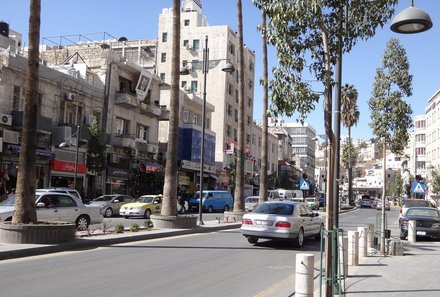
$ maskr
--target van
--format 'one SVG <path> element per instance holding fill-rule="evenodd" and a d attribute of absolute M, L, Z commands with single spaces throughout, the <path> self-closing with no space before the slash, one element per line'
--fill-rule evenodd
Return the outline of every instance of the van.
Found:
<path fill-rule="evenodd" d="M 268 193 L 268 200 L 278 200 L 280 199 L 280 195 L 278 191 L 279 190 L 270 190 Z"/>
<path fill-rule="evenodd" d="M 295 198 L 295 194 L 293 190 L 279 189 L 278 188 L 279 198 L 281 200 L 290 200 L 294 198 Z"/>
<path fill-rule="evenodd" d="M 229 191 L 213 190 L 207 190 L 203 191 L 202 204 L 202 211 L 206 211 L 210 213 L 217 211 L 229 211 L 233 206 L 233 199 L 231 194 Z M 200 191 L 197 191 L 194 196 L 189 200 L 188 204 L 189 210 L 198 210 L 200 202 Z"/>

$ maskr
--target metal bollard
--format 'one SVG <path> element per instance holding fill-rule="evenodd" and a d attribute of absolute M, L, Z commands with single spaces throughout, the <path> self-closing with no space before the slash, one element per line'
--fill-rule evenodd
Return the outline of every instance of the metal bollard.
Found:
<path fill-rule="evenodd" d="M 295 286 L 295 296 L 306 297 L 313 297 L 314 293 L 314 274 L 313 276 L 314 268 L 314 254 L 303 254 L 301 253 L 296 255 L 296 263 Z"/>
<path fill-rule="evenodd" d="M 348 265 L 353 266 L 358 266 L 359 264 L 359 255 L 358 257 L 359 251 L 359 232 L 357 231 L 348 231 Z"/>
<path fill-rule="evenodd" d="M 416 242 L 416 221 L 412 220 L 411 220 L 409 221 L 408 222 L 408 242 L 412 243 Z"/>
<path fill-rule="evenodd" d="M 366 257 L 368 256 L 367 245 L 367 235 L 368 231 L 367 227 L 358 227 L 359 237 L 359 257 Z"/>
<path fill-rule="evenodd" d="M 367 251 L 370 252 L 375 249 L 374 240 L 374 232 L 375 232 L 374 228 L 374 224 L 366 224 L 367 229 L 368 227 L 367 240 Z"/>

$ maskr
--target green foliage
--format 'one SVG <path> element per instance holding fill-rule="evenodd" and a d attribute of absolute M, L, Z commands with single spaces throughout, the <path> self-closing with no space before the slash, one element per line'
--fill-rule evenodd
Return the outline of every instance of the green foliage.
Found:
<path fill-rule="evenodd" d="M 114 232 L 117 233 L 123 233 L 125 228 L 123 224 L 117 224 L 116 226 L 115 224 Z"/>
<path fill-rule="evenodd" d="M 403 193 L 404 187 L 404 183 L 400 170 L 397 170 L 394 175 L 394 178 L 387 181 L 387 185 L 386 187 L 387 191 L 387 195 L 391 196 L 400 197 Z"/>
<path fill-rule="evenodd" d="M 431 192 L 436 193 L 436 194 L 440 192 L 440 174 L 435 170 L 433 170 L 432 173 L 432 177 L 430 181 L 432 189 L 431 188 Z"/>
<path fill-rule="evenodd" d="M 87 169 L 97 175 L 101 175 L 102 171 L 105 169 L 106 163 L 106 152 L 105 154 L 106 147 L 105 143 L 101 141 L 102 133 L 102 129 L 100 125 L 99 126 L 95 120 L 89 127 L 90 139 L 88 144 L 87 157 Z"/>
<path fill-rule="evenodd" d="M 132 223 L 130 226 L 130 231 L 133 232 L 137 232 L 141 229 L 140 228 L 139 224 L 135 223 Z"/>
<path fill-rule="evenodd" d="M 371 113 L 371 121 L 370 125 L 374 134 L 384 141 L 392 152 L 400 154 L 402 153 L 408 141 L 409 137 L 408 131 L 412 126 L 412 109 L 402 98 L 406 96 L 411 96 L 412 92 L 411 85 L 412 77 L 409 73 L 409 64 L 405 49 L 399 44 L 398 40 L 393 38 L 388 43 L 382 61 L 382 66 L 377 69 L 373 89 L 372 95 L 369 101 L 369 106 Z"/>
<path fill-rule="evenodd" d="M 360 114 L 357 103 L 358 95 L 358 91 L 351 85 L 345 84 L 341 89 L 341 120 L 344 126 L 350 129 L 355 125 L 356 125 L 359 119 Z"/>
<path fill-rule="evenodd" d="M 355 167 L 356 165 L 359 154 L 359 151 L 354 146 L 352 142 L 348 142 L 350 143 L 345 143 L 342 147 L 342 155 L 341 162 L 348 168 L 349 161 L 351 160 L 351 167 Z M 351 155 L 351 159 L 350 157 Z"/>
<path fill-rule="evenodd" d="M 152 221 L 153 220 L 149 219 L 145 221 L 144 222 L 144 226 L 148 231 L 152 230 L 154 226 Z"/>
<path fill-rule="evenodd" d="M 303 121 L 314 108 L 322 92 L 314 90 L 317 81 L 322 83 L 329 97 L 332 84 L 332 65 L 336 65 L 338 49 L 338 37 L 342 38 L 343 44 L 342 49 L 343 53 L 349 52 L 359 39 L 366 40 L 374 35 L 377 27 L 385 25 L 393 14 L 397 0 L 378 0 L 374 1 L 358 0 L 351 0 L 348 6 L 348 16 L 346 28 L 341 30 L 338 22 L 342 18 L 345 1 L 315 0 L 252 0 L 257 7 L 266 11 L 268 18 L 266 33 L 268 42 L 276 48 L 278 65 L 272 69 L 273 77 L 268 83 L 272 105 L 271 107 L 273 115 L 285 114 L 289 117 L 298 112 L 300 121 Z M 265 29 L 260 27 L 259 31 Z"/>

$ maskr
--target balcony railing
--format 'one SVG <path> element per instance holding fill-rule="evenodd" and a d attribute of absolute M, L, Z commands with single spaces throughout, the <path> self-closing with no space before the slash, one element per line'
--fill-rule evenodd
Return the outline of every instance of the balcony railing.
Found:
<path fill-rule="evenodd" d="M 136 96 L 129 93 L 123 92 L 118 92 L 116 95 L 115 105 L 116 104 L 122 106 L 129 109 L 132 108 L 136 108 L 139 106 L 139 102 Z"/>

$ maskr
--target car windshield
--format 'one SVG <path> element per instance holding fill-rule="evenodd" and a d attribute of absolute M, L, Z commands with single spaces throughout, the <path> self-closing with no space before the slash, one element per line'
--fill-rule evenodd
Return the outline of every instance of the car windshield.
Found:
<path fill-rule="evenodd" d="M 114 196 L 112 195 L 103 195 L 105 196 L 101 196 L 93 200 L 93 201 L 98 202 L 111 201 Z"/>
<path fill-rule="evenodd" d="M 245 203 L 257 203 L 259 200 L 259 198 L 246 198 L 245 201 Z"/>
<path fill-rule="evenodd" d="M 254 213 L 267 214 L 288 215 L 292 215 L 293 214 L 294 206 L 293 204 L 273 203 L 263 203 L 258 206 L 253 212 Z"/>
<path fill-rule="evenodd" d="M 439 211 L 437 209 L 431 208 L 421 209 L 423 208 L 410 208 L 407 213 L 407 216 L 412 216 L 427 217 L 440 219 Z"/>
<path fill-rule="evenodd" d="M 15 202 L 15 195 L 10 195 L 10 196 L 0 203 L 0 206 L 14 206 Z"/>
<path fill-rule="evenodd" d="M 149 196 L 151 197 L 142 197 L 138 198 L 136 202 L 145 203 L 153 203 L 151 202 L 153 201 L 154 197 Z"/>

